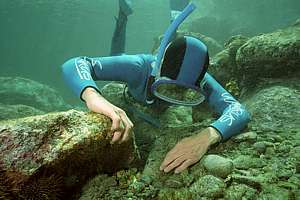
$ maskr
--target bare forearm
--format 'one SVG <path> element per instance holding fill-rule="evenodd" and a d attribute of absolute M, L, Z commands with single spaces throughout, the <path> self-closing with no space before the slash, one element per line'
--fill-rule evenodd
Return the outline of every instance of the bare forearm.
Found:
<path fill-rule="evenodd" d="M 86 88 L 82 94 L 82 97 L 85 101 L 87 106 L 91 111 L 95 112 L 102 113 L 105 115 L 110 116 L 111 113 L 107 112 L 107 107 L 114 106 L 113 104 L 112 104 L 108 101 L 98 92 L 93 88 Z"/>

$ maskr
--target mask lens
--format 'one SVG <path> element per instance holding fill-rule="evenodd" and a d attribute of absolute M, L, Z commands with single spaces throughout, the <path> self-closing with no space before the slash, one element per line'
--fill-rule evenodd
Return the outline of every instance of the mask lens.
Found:
<path fill-rule="evenodd" d="M 154 95 L 163 100 L 167 101 L 171 103 L 182 105 L 188 105 L 192 106 L 193 105 L 197 105 L 203 101 L 205 97 L 197 90 L 173 83 L 162 83 L 158 85 L 157 86 L 154 92 Z"/>

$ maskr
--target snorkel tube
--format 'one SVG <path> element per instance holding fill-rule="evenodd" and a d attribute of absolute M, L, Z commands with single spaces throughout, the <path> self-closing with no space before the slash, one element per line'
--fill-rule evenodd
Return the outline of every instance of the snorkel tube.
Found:
<path fill-rule="evenodd" d="M 153 69 L 151 73 L 152 76 L 155 77 L 159 76 L 160 72 L 161 64 L 165 50 L 171 39 L 173 34 L 175 33 L 177 29 L 181 24 L 196 8 L 195 4 L 191 3 L 189 3 L 182 12 L 171 24 L 166 31 L 164 35 L 158 51 L 157 60 Z"/>

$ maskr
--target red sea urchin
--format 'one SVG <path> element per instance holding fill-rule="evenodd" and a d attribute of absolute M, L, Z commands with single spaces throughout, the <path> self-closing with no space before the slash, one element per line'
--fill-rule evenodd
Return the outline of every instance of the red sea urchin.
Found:
<path fill-rule="evenodd" d="M 11 189 L 11 188 L 8 183 L 7 180 L 7 178 L 5 174 L 5 171 L 0 169 L 0 200 L 12 200 L 14 199 L 13 196 Z"/>
<path fill-rule="evenodd" d="M 36 176 L 30 179 L 24 184 L 21 187 L 18 196 L 20 200 L 58 200 L 62 199 L 63 189 L 63 180 L 61 176 L 56 175 L 52 175 L 46 176 L 48 175 L 44 175 L 40 176 Z"/>

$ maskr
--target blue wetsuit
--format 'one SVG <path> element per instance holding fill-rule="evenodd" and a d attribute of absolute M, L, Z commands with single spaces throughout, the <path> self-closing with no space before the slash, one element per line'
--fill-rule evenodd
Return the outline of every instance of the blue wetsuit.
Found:
<path fill-rule="evenodd" d="M 152 67 L 156 56 L 143 54 L 137 55 L 126 55 L 94 58 L 80 57 L 73 58 L 65 62 L 62 67 L 64 79 L 76 94 L 79 98 L 86 87 L 93 87 L 99 91 L 94 81 L 98 80 L 115 81 L 120 81 L 127 84 L 129 93 L 140 103 L 147 104 L 147 95 L 148 81 L 151 74 Z M 222 137 L 222 142 L 237 134 L 246 126 L 250 119 L 250 115 L 241 104 L 232 97 L 209 73 L 206 73 L 201 83 L 201 91 L 205 96 L 208 103 L 213 109 L 215 111 L 220 114 L 220 118 L 210 125 L 219 131 Z"/>

